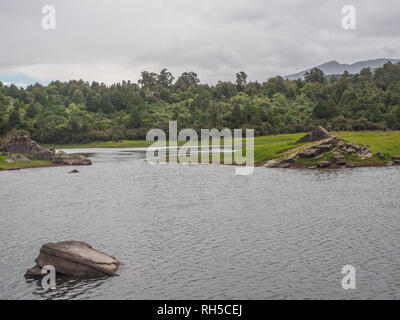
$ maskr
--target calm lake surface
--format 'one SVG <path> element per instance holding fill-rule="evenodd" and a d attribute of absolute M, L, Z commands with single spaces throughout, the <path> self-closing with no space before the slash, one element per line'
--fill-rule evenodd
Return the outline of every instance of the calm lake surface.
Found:
<path fill-rule="evenodd" d="M 314 298 L 319 299 L 400 298 L 400 167 L 333 170 L 324 171 L 256 168 L 251 176 L 236 176 L 233 166 L 171 164 L 153 166 L 144 161 L 144 154 L 123 149 L 74 149 L 66 152 L 89 152 L 93 166 L 77 167 L 79 174 L 68 174 L 72 167 L 39 168 L 16 171 L 0 172 L 0 299 L 293 299 Z M 95 248 L 114 256 L 122 262 L 119 272 L 120 277 L 79 282 L 58 280 L 57 289 L 43 294 L 39 281 L 24 279 L 24 272 L 33 265 L 42 244 L 64 240 L 78 240 L 87 242 Z M 356 269 L 356 290 L 343 290 L 341 286 L 343 265 L 352 264 Z"/>

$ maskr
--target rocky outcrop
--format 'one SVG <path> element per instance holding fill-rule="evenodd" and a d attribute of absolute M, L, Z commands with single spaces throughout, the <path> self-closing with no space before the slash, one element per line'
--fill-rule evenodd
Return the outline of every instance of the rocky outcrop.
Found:
<path fill-rule="evenodd" d="M 44 266 L 49 265 L 53 266 L 58 274 L 74 277 L 93 278 L 108 276 L 115 276 L 120 263 L 120 262 L 113 257 L 97 250 L 92 248 L 90 245 L 84 242 L 74 241 L 62 241 L 64 242 L 52 243 L 46 243 L 41 247 L 39 256 L 35 259 L 36 265 L 32 268 L 27 270 L 25 277 L 43 277 L 41 270 Z"/>
<path fill-rule="evenodd" d="M 298 156 L 302 158 L 311 158 L 319 155 L 323 153 L 329 152 L 333 150 L 337 144 L 339 140 L 338 138 L 333 136 L 333 137 L 322 140 L 317 144 L 305 148 L 298 153 Z"/>
<path fill-rule="evenodd" d="M 36 142 L 32 140 L 26 135 L 16 136 L 17 135 L 12 135 L 7 138 L 3 144 L 2 151 L 10 153 L 19 153 L 24 154 L 31 158 L 45 160 L 51 160 L 55 153 L 54 149 L 50 148 L 49 149 L 39 146 Z"/>
<path fill-rule="evenodd" d="M 326 129 L 321 126 L 319 126 L 311 132 L 306 135 L 297 141 L 296 144 L 302 143 L 306 143 L 318 141 L 323 140 L 334 137 L 331 133 L 329 133 Z"/>
<path fill-rule="evenodd" d="M 343 143 L 339 144 L 341 145 L 336 149 L 341 150 L 349 154 L 356 154 L 358 157 L 366 159 L 366 158 L 370 158 L 374 155 L 373 154 L 368 148 L 368 146 L 360 146 L 356 144 L 347 144 L 343 142 Z"/>
<path fill-rule="evenodd" d="M 345 166 L 349 167 L 353 165 L 346 162 L 346 155 L 353 154 L 361 160 L 364 160 L 373 156 L 372 152 L 368 148 L 368 146 L 362 146 L 355 144 L 349 144 L 337 137 L 329 133 L 324 128 L 320 127 L 296 142 L 310 142 L 310 139 L 315 139 L 323 137 L 327 137 L 325 139 L 314 141 L 312 145 L 303 147 L 299 147 L 286 153 L 285 155 L 267 162 L 264 166 L 269 167 L 283 168 L 305 166 L 305 163 L 309 163 L 306 167 L 315 168 L 326 168 L 333 167 L 337 168 Z M 400 156 L 397 161 L 400 163 Z M 396 163 L 395 158 L 392 162 Z M 301 161 L 298 159 L 304 159 Z"/>
<path fill-rule="evenodd" d="M 46 148 L 42 147 L 32 140 L 26 135 L 12 135 L 5 140 L 2 148 L 3 154 L 11 155 L 13 153 L 18 153 L 23 154 L 33 159 L 38 159 L 51 161 L 56 164 L 73 165 L 90 165 L 92 164 L 91 160 L 85 157 L 78 155 L 72 155 L 68 154 L 63 151 L 58 151 L 57 154 L 53 148 Z M 25 160 L 13 160 L 14 155 L 5 160 L 9 162 L 24 161 L 30 161 L 24 157 Z"/>
<path fill-rule="evenodd" d="M 85 157 L 79 155 L 69 154 L 63 151 L 58 151 L 51 159 L 53 163 L 63 164 L 68 165 L 90 165 L 92 164 L 91 160 Z"/>

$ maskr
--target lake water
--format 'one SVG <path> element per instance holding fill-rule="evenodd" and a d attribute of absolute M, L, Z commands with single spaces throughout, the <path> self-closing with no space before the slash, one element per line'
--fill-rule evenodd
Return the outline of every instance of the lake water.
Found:
<path fill-rule="evenodd" d="M 400 167 L 349 169 L 324 171 L 256 168 L 251 176 L 236 176 L 234 167 L 218 165 L 187 165 L 173 164 L 153 166 L 144 161 L 144 154 L 123 149 L 79 149 L 72 152 L 89 152 L 94 165 L 85 167 L 77 167 L 79 174 L 68 174 L 72 167 L 39 168 L 16 171 L 0 172 L 0 299 L 293 299 L 314 298 L 319 299 L 400 298 Z M 24 272 L 33 265 L 42 243 L 76 239 L 87 242 L 95 248 L 114 256 L 122 262 L 118 277 L 97 280 L 57 282 L 57 289 L 44 293 L 38 281 L 24 279 Z M 349 263 L 356 268 L 356 290 L 343 290 L 341 268 Z"/>

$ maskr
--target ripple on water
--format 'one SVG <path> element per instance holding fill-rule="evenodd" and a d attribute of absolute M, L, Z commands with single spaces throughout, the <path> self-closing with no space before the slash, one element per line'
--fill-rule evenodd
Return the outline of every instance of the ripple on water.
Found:
<path fill-rule="evenodd" d="M 143 153 L 127 153 L 120 149 L 81 149 L 74 152 L 91 153 L 93 166 L 80 168 L 78 175 L 68 175 L 68 167 L 42 168 L 0 173 L 0 217 L 0 298 L 11 299 L 245 299 L 334 298 L 400 298 L 400 254 L 398 247 L 400 224 L 398 217 L 400 202 L 398 195 L 400 180 L 400 168 L 365 168 L 354 170 L 309 171 L 256 168 L 251 176 L 235 176 L 232 166 L 202 165 L 197 166 L 167 165 L 152 166 L 145 162 Z M 96 280 L 78 281 L 59 279 L 56 290 L 43 294 L 39 282 L 22 278 L 26 269 L 32 266 L 42 243 L 71 239 L 85 241 L 93 246 L 114 256 L 123 262 L 119 271 L 120 277 Z M 353 264 L 357 270 L 357 291 L 344 291 L 341 287 L 341 267 L 346 264 Z"/>

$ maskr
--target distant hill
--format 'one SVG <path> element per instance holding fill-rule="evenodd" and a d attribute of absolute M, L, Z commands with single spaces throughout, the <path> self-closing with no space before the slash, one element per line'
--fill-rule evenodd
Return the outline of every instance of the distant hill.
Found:
<path fill-rule="evenodd" d="M 391 59 L 382 58 L 376 59 L 371 60 L 361 61 L 351 64 L 342 64 L 336 61 L 331 61 L 315 67 L 320 69 L 327 75 L 332 75 L 343 74 L 347 70 L 351 74 L 355 74 L 360 72 L 362 68 L 370 67 L 372 71 L 373 69 L 381 67 L 389 61 L 392 63 L 396 63 L 400 61 L 400 59 Z M 285 78 L 292 80 L 300 78 L 304 79 L 304 74 L 313 68 L 309 69 L 305 70 L 298 73 L 285 76 Z"/>

